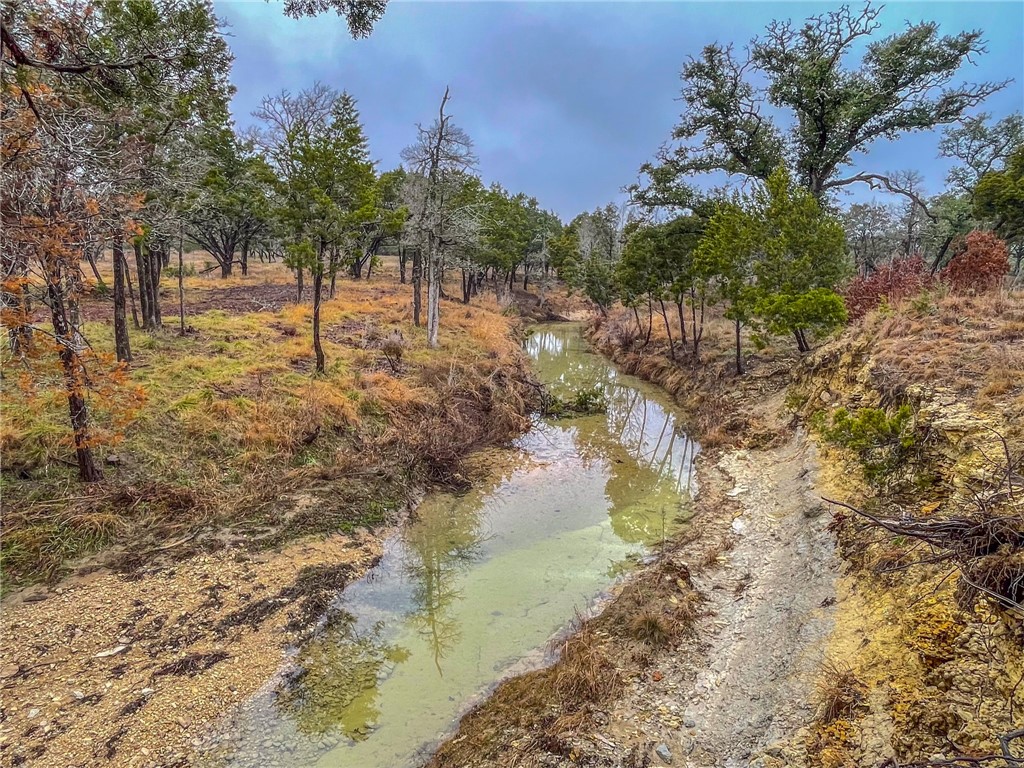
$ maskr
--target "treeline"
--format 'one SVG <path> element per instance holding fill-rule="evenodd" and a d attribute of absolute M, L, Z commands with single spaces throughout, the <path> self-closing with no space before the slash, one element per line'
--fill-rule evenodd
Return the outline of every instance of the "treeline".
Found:
<path fill-rule="evenodd" d="M 489 284 L 503 301 L 517 281 L 548 270 L 547 241 L 561 230 L 561 222 L 531 197 L 480 181 L 471 139 L 447 115 L 447 92 L 433 123 L 417 129 L 398 169 L 381 171 L 371 157 L 354 97 L 321 83 L 295 94 L 285 92 L 263 99 L 251 130 L 238 132 L 230 114 L 232 56 L 209 0 L 139 0 L 129 3 L 8 3 L 2 9 L 2 166 L 0 170 L 1 245 L 3 254 L 2 321 L 8 333 L 9 360 L 20 362 L 21 386 L 64 389 L 80 475 L 86 481 L 102 479 L 91 449 L 97 436 L 92 409 L 125 407 L 145 396 L 126 374 L 132 359 L 130 325 L 153 333 L 165 325 L 159 287 L 168 274 L 178 277 L 178 333 L 185 335 L 184 252 L 186 240 L 207 250 L 225 279 L 237 269 L 246 276 L 251 259 L 281 261 L 295 273 L 296 300 L 313 300 L 312 334 L 317 373 L 326 370 L 320 323 L 321 302 L 336 293 L 338 276 L 368 277 L 385 247 L 398 253 L 402 283 L 408 275 L 416 325 L 426 324 L 430 346 L 438 345 L 439 309 L 446 281 L 460 272 L 464 303 Z M 82 304 L 88 291 L 109 297 L 115 342 L 113 355 L 93 347 L 83 334 Z M 347 18 L 353 35 L 367 35 L 386 4 L 288 1 L 285 12 L 297 16 L 333 8 Z M 109 253 L 112 264 L 108 286 L 98 264 Z"/>
<path fill-rule="evenodd" d="M 871 44 L 858 55 L 860 39 L 875 36 L 882 8 L 868 5 L 858 12 L 845 7 L 797 23 L 776 21 L 739 56 L 731 45 L 711 44 L 682 68 L 684 115 L 655 161 L 644 165 L 625 207 L 610 206 L 577 216 L 551 244 L 551 253 L 561 275 L 605 312 L 617 301 L 632 310 L 639 335 L 649 340 L 654 322 L 663 323 L 673 359 L 684 349 L 699 359 L 707 309 L 713 305 L 735 324 L 736 371 L 743 372 L 742 328 L 750 328 L 755 341 L 786 335 L 805 353 L 815 339 L 911 285 L 921 287 L 941 278 L 955 289 L 980 290 L 1000 284 L 1008 271 L 1020 277 L 1024 260 L 1024 119 L 1017 113 L 994 122 L 988 113 L 967 113 L 1010 82 L 963 83 L 957 73 L 973 56 L 985 53 L 980 31 L 941 36 L 937 23 L 922 22 Z M 881 173 L 851 169 L 853 153 L 866 153 L 876 140 L 945 126 L 938 153 L 956 162 L 941 193 L 928 196 L 917 172 Z M 902 202 L 842 204 L 841 193 L 853 184 L 866 184 Z M 721 172 L 740 182 L 739 189 L 697 187 L 698 178 Z"/>

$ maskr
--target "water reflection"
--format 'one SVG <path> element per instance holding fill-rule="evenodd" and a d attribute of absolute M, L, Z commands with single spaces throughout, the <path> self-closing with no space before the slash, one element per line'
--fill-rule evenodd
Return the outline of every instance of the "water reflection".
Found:
<path fill-rule="evenodd" d="M 403 562 L 404 574 L 412 583 L 412 599 L 417 608 L 409 616 L 411 622 L 426 639 L 433 653 L 435 669 L 443 677 L 442 659 L 455 647 L 461 636 L 459 619 L 451 609 L 463 596 L 458 577 L 460 572 L 482 556 L 480 522 L 481 504 L 462 510 L 462 514 L 451 514 L 452 506 L 446 503 L 436 510 L 420 508 L 417 522 L 405 528 L 404 537 L 405 558 Z M 423 504 L 438 507 L 436 498 Z"/>
<path fill-rule="evenodd" d="M 493 453 L 496 471 L 489 482 L 461 496 L 433 493 L 421 504 L 413 520 L 388 543 L 382 560 L 367 576 L 345 589 L 317 636 L 295 651 L 288 669 L 275 689 L 253 699 L 229 728 L 230 741 L 207 756 L 207 764 L 348 766 L 366 768 L 417 765 L 417 754 L 451 730 L 461 713 L 506 674 L 543 661 L 546 644 L 580 609 L 585 609 L 633 559 L 679 526 L 690 510 L 692 462 L 698 449 L 680 429 L 674 415 L 645 384 L 623 375 L 584 347 L 576 327 L 541 327 L 526 344 L 541 379 L 560 395 L 597 385 L 608 399 L 608 413 L 559 421 L 540 421 L 511 449 Z"/>

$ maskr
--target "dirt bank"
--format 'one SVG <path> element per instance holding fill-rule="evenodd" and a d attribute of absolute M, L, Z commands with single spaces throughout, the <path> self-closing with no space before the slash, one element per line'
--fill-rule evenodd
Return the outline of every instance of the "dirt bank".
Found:
<path fill-rule="evenodd" d="M 931 561 L 936 552 L 821 502 L 822 495 L 897 516 L 948 519 L 971 509 L 973 493 L 1019 522 L 1014 490 L 990 486 L 1008 476 L 1003 455 L 1020 456 L 1024 363 L 1020 356 L 1024 311 L 1021 296 L 941 297 L 929 308 L 922 300 L 869 317 L 804 361 L 782 350 L 765 350 L 746 358 L 747 376 L 736 379 L 725 347 L 706 342 L 700 365 L 688 357 L 673 362 L 657 338 L 646 350 L 620 319 L 600 319 L 590 327 L 592 342 L 627 371 L 661 385 L 692 411 L 694 432 L 707 448 L 698 459 L 698 512 L 687 532 L 623 588 L 622 593 L 566 642 L 554 667 L 504 682 L 491 698 L 464 719 L 457 735 L 440 749 L 430 765 L 621 766 L 856 766 L 1001 764 L 998 751 L 1021 746 L 1004 740 L 1024 723 L 1024 637 L 1019 616 L 961 583 L 958 570 Z M 861 459 L 797 425 L 846 409 L 895 408 L 910 403 L 921 443 L 915 447 L 913 466 L 894 467 L 883 492 L 869 486 Z M 1001 550 L 990 555 L 1012 571 L 1020 555 Z"/>
<path fill-rule="evenodd" d="M 439 751 L 432 765 L 564 765 L 640 766 L 668 758 L 678 765 L 745 765 L 752 756 L 791 736 L 814 714 L 813 689 L 834 619 L 835 583 L 840 568 L 818 494 L 815 448 L 803 432 L 779 433 L 774 449 L 706 451 L 697 459 L 699 496 L 691 527 L 656 560 L 628 583 L 602 614 L 586 624 L 556 666 L 501 685 L 489 701 L 465 718 L 457 736 Z M 613 688 L 587 691 L 586 685 L 565 683 L 590 674 L 618 682 Z M 782 402 L 778 396 L 763 406 L 765 424 Z"/>

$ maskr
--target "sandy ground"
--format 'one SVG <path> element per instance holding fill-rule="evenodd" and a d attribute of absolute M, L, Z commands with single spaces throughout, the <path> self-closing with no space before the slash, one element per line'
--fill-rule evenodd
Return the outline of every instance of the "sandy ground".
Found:
<path fill-rule="evenodd" d="M 231 548 L 125 576 L 100 572 L 48 589 L 40 587 L 5 598 L 0 636 L 0 763 L 4 766 L 166 766 L 187 764 L 187 754 L 206 726 L 258 688 L 279 667 L 285 647 L 303 635 L 345 583 L 357 578 L 379 558 L 381 538 L 366 533 L 296 542 L 279 551 L 257 554 Z"/>

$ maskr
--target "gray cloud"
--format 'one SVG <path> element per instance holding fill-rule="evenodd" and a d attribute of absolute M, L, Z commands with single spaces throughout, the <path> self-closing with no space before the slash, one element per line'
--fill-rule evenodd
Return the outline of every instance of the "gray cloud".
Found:
<path fill-rule="evenodd" d="M 476 3 L 393 2 L 369 40 L 351 41 L 341 21 L 329 16 L 297 21 L 286 19 L 277 4 L 217 1 L 217 12 L 231 23 L 236 61 L 233 78 L 238 88 L 234 106 L 237 121 L 244 126 L 261 96 L 286 88 L 295 91 L 321 80 L 351 93 L 358 99 L 374 154 L 385 168 L 398 165 L 400 149 L 412 140 L 415 122 L 430 122 L 445 85 L 453 89 L 452 113 L 476 141 L 483 178 L 535 196 L 566 219 L 618 196 L 621 186 L 635 180 L 636 170 L 667 137 L 680 109 L 678 73 L 685 59 L 716 39 L 745 43 L 772 18 L 801 18 L 824 7 L 805 3 Z M 998 115 L 1021 109 L 1024 8 L 1018 3 L 976 3 L 966 4 L 892 4 L 885 11 L 893 31 L 907 18 L 918 19 L 925 11 L 948 31 L 978 27 L 985 28 L 992 52 L 980 61 L 971 79 L 1018 78 L 1018 84 L 993 98 L 986 108 Z M 874 147 L 865 162 L 875 170 L 916 167 L 925 172 L 928 186 L 938 191 L 946 166 L 935 160 L 936 135 L 922 134 Z"/>

